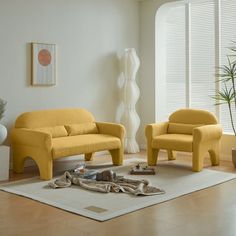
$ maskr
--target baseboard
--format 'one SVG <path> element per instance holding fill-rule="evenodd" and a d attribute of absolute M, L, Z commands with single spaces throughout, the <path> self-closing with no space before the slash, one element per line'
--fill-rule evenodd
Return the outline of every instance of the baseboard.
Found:
<path fill-rule="evenodd" d="M 220 156 L 220 160 L 225 161 L 232 161 L 232 156 L 228 154 L 222 154 L 221 152 Z"/>
<path fill-rule="evenodd" d="M 146 144 L 141 144 L 139 145 L 140 149 L 144 150 L 148 149 L 147 148 Z"/>

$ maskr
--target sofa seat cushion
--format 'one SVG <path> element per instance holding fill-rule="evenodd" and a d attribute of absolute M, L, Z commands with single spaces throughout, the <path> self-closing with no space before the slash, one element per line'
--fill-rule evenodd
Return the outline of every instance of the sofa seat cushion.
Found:
<path fill-rule="evenodd" d="M 155 136 L 152 142 L 152 147 L 154 148 L 161 149 L 174 150 L 179 151 L 183 151 L 192 152 L 192 147 L 193 137 L 192 135 L 180 134 L 163 134 L 165 135 Z"/>
<path fill-rule="evenodd" d="M 70 136 L 52 139 L 52 154 L 54 159 L 61 157 L 76 155 L 86 153 L 91 153 L 97 151 L 116 149 L 117 149 L 121 147 L 121 142 L 119 138 L 113 136 L 102 134 L 86 134 L 84 135 Z"/>

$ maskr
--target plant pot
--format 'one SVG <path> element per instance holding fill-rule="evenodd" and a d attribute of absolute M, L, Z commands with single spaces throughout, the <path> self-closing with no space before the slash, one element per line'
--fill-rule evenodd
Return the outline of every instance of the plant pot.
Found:
<path fill-rule="evenodd" d="M 7 131 L 6 127 L 1 124 L 0 125 L 0 145 L 4 142 L 7 136 Z"/>
<path fill-rule="evenodd" d="M 235 169 L 236 167 L 236 148 L 232 148 L 232 161 L 234 165 Z"/>

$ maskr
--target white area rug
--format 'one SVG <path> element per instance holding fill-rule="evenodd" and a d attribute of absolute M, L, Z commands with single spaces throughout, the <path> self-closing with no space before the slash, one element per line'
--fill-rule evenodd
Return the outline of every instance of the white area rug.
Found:
<path fill-rule="evenodd" d="M 167 163 L 159 163 L 156 168 L 157 174 L 152 176 L 146 175 L 144 176 L 128 175 L 129 167 L 138 163 L 137 159 L 132 159 L 129 164 L 129 166 L 117 167 L 113 169 L 113 170 L 120 175 L 124 175 L 134 179 L 149 179 L 154 187 L 155 186 L 163 189 L 167 192 L 161 195 L 136 197 L 125 193 L 100 193 L 89 191 L 82 189 L 77 186 L 73 186 L 69 188 L 59 189 L 51 189 L 46 186 L 49 181 L 42 181 L 37 178 L 23 180 L 1 185 L 0 190 L 5 191 L 23 196 L 45 203 L 52 206 L 87 217 L 100 221 L 104 221 L 131 212 L 159 203 L 179 197 L 183 195 L 228 181 L 232 179 L 236 178 L 236 174 L 232 174 L 228 173 L 205 169 L 200 172 L 192 172 L 190 168 L 178 165 L 171 165 Z"/>

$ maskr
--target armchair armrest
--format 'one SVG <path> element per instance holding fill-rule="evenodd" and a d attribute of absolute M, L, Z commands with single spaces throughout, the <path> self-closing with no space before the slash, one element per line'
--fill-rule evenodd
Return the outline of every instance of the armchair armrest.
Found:
<path fill-rule="evenodd" d="M 160 122 L 158 123 L 148 124 L 145 129 L 145 134 L 147 138 L 148 139 L 152 139 L 156 136 L 163 135 L 161 134 L 166 134 L 167 132 L 167 130 L 169 122 Z"/>
<path fill-rule="evenodd" d="M 222 128 L 220 124 L 215 124 L 217 125 L 206 125 L 199 127 L 193 129 L 193 140 L 196 141 L 203 142 L 212 140 L 216 139 L 220 139 L 222 135 Z"/>
<path fill-rule="evenodd" d="M 11 132 L 11 140 L 12 144 L 21 145 L 26 145 L 36 147 L 40 147 L 44 146 L 47 150 L 51 150 L 52 146 L 52 136 L 48 133 L 42 131 L 38 131 L 24 128 L 13 128 L 13 129 Z"/>
<path fill-rule="evenodd" d="M 95 122 L 99 131 L 99 133 L 104 134 L 112 135 L 117 137 L 121 139 L 123 139 L 125 134 L 125 129 L 123 125 L 114 123 L 102 122 Z"/>

